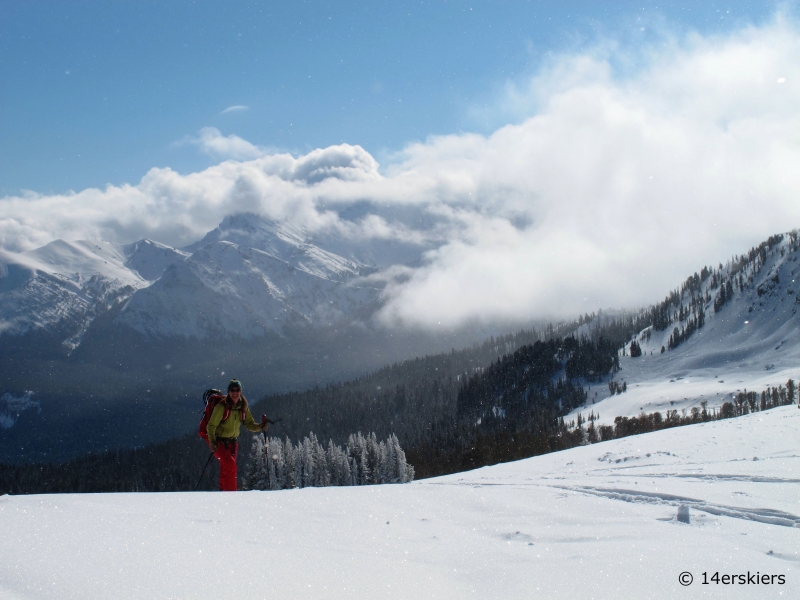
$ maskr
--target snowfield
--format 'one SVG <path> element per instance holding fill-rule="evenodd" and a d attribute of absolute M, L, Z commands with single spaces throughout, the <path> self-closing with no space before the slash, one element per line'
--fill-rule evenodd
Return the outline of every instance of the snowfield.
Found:
<path fill-rule="evenodd" d="M 0 496 L 0 595 L 3 599 L 190 598 L 606 598 L 795 598 L 800 596 L 800 415 L 796 404 L 731 419 L 654 432 L 412 484 L 346 488 L 311 488 L 273 492 Z M 748 575 L 754 583 L 723 584 L 723 575 Z M 678 581 L 682 572 L 692 573 L 693 583 L 684 587 Z M 689 524 L 676 519 L 681 506 L 688 507 Z M 720 583 L 702 584 L 704 571 L 709 581 L 718 572 Z M 761 582 L 762 575 L 774 576 L 772 585 Z"/>

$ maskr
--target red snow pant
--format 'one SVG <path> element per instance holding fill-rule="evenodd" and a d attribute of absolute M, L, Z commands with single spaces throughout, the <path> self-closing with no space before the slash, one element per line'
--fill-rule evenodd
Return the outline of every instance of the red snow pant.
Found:
<path fill-rule="evenodd" d="M 220 491 L 237 491 L 237 465 L 238 441 L 224 441 L 218 440 L 218 447 L 214 455 L 218 460 L 220 466 L 219 487 Z"/>

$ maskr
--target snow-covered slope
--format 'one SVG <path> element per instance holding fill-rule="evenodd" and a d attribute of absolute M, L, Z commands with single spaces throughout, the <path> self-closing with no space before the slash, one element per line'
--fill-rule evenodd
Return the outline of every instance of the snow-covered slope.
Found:
<path fill-rule="evenodd" d="M 126 257 L 118 246 L 94 240 L 71 243 L 58 240 L 36 250 L 22 253 L 0 253 L 0 332 L 20 335 L 32 330 L 62 329 L 70 336 L 64 343 L 77 344 L 81 334 L 99 311 L 147 284 L 139 275 L 124 266 Z"/>
<path fill-rule="evenodd" d="M 189 253 L 181 251 L 148 239 L 144 239 L 129 245 L 121 246 L 121 250 L 126 258 L 124 264 L 129 269 L 133 270 L 142 278 L 147 281 L 154 281 L 160 278 L 169 266 L 179 263 L 189 256 Z"/>
<path fill-rule="evenodd" d="M 148 240 L 142 240 L 133 244 L 121 245 L 98 240 L 85 240 L 74 242 L 57 240 L 35 250 L 21 253 L 0 252 L 0 333 L 19 335 L 38 330 L 57 330 L 67 337 L 62 342 L 71 349 L 79 345 L 84 333 L 98 314 L 127 299 L 137 290 L 148 286 L 149 282 L 160 277 L 168 266 L 184 259 L 187 254 Z"/>
<path fill-rule="evenodd" d="M 581 412 L 585 417 L 591 411 L 601 416 L 600 423 L 610 423 L 615 416 L 629 416 L 643 412 L 690 409 L 706 401 L 709 408 L 718 407 L 744 389 L 760 392 L 768 387 L 785 386 L 788 379 L 800 380 L 800 246 L 788 237 L 767 252 L 763 265 L 758 269 L 741 268 L 742 286 L 732 285 L 733 295 L 716 312 L 713 305 L 720 291 L 710 287 L 710 278 L 702 287 L 705 324 L 676 347 L 669 350 L 669 338 L 685 324 L 678 321 L 660 332 L 650 327 L 635 337 L 642 350 L 642 357 L 631 357 L 629 344 L 620 359 L 621 370 L 613 379 L 627 384 L 627 393 L 611 395 L 606 381 L 589 387 L 589 406 L 575 411 L 567 420 Z M 721 276 L 731 278 L 732 264 L 721 268 Z"/>
<path fill-rule="evenodd" d="M 800 595 L 800 436 L 800 412 L 792 405 L 756 414 L 626 438 L 412 484 L 347 488 L 310 488 L 277 492 L 0 496 L 0 596 L 7 599 L 204 598 L 218 594 L 240 599 L 283 598 L 558 598 L 791 598 Z M 750 583 L 713 584 L 713 575 L 750 575 Z M 676 519 L 681 506 L 687 507 L 689 524 Z"/>

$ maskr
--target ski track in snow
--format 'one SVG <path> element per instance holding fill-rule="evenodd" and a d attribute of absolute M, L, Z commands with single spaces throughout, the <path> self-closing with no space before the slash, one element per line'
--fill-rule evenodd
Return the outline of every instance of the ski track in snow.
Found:
<path fill-rule="evenodd" d="M 654 504 L 664 504 L 677 507 L 686 505 L 693 509 L 711 514 L 756 521 L 763 523 L 791 527 L 800 527 L 800 517 L 781 511 L 769 509 L 744 509 L 707 503 L 701 500 L 666 494 L 652 493 L 623 489 L 615 489 L 595 488 L 578 486 L 578 487 L 565 488 L 588 494 L 629 502 L 642 502 Z"/>
<path fill-rule="evenodd" d="M 800 409 L 787 406 L 738 418 L 659 431 L 405 485 L 290 490 L 274 492 L 0 496 L 0 599 L 201 598 L 218 595 L 240 598 L 589 598 L 789 598 L 800 596 Z M 701 575 L 749 573 L 785 575 L 785 585 L 701 585 Z M 677 579 L 684 570 L 694 574 L 694 584 L 683 588 Z M 689 523 L 679 522 L 677 512 L 688 506 Z"/>
<path fill-rule="evenodd" d="M 790 527 L 800 527 L 800 517 L 781 511 L 769 509 L 745 509 L 729 506 L 723 506 L 705 502 L 702 500 L 662 493 L 653 493 L 627 489 L 609 488 L 598 488 L 587 486 L 549 486 L 555 489 L 562 489 L 626 502 L 655 504 L 673 506 L 677 508 L 684 504 L 692 509 L 711 514 L 756 521 L 768 524 Z M 491 483 L 469 483 L 456 485 L 468 485 L 476 487 L 510 485 L 520 489 L 533 486 L 542 487 L 537 484 L 513 484 Z M 737 481 L 763 481 L 776 482 L 771 478 L 754 478 L 738 478 Z M 777 480 L 796 483 L 800 480 Z"/>

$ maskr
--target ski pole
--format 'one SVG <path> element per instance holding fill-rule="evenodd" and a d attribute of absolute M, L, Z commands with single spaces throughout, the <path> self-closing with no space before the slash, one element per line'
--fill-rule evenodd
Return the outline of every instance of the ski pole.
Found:
<path fill-rule="evenodd" d="M 267 436 L 266 427 L 268 423 L 274 425 L 281 421 L 282 421 L 282 417 L 276 420 L 269 419 L 266 415 L 262 415 L 261 420 L 262 429 L 262 433 L 264 441 L 265 452 L 266 454 L 268 446 L 267 443 Z"/>
<path fill-rule="evenodd" d="M 197 491 L 198 488 L 200 483 L 201 482 L 209 464 L 214 455 L 214 452 L 212 452 L 209 457 L 198 481 L 193 491 Z"/>
<path fill-rule="evenodd" d="M 282 421 L 282 417 L 276 420 L 269 419 L 266 415 L 262 415 L 261 420 L 262 431 L 264 438 L 265 443 L 266 441 L 266 428 L 267 424 L 274 425 Z"/>

